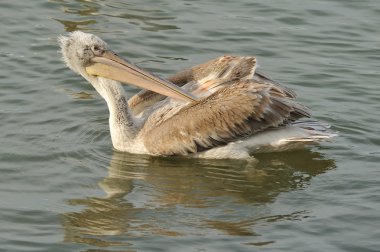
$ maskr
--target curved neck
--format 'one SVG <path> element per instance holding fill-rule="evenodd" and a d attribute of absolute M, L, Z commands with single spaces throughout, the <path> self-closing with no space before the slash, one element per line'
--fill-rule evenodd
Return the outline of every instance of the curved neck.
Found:
<path fill-rule="evenodd" d="M 109 122 L 111 137 L 113 145 L 117 150 L 124 151 L 130 148 L 131 145 L 134 140 L 138 130 L 136 124 L 135 120 L 129 107 L 125 92 L 122 86 L 119 82 L 104 78 L 98 77 L 91 81 L 94 87 L 97 91 L 105 100 L 107 104 L 109 111 L 110 116 L 109 118 Z"/>

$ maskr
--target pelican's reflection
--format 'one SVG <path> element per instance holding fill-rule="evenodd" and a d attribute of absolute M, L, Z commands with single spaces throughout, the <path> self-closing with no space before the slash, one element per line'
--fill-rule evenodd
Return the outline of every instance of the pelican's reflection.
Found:
<path fill-rule="evenodd" d="M 63 214 L 61 219 L 65 230 L 65 241 L 87 243 L 98 246 L 113 246 L 114 242 L 105 241 L 106 237 L 112 236 L 131 237 L 150 235 L 176 236 L 180 235 L 205 233 L 213 229 L 228 235 L 255 235 L 253 228 L 256 222 L 266 218 L 272 218 L 271 221 L 285 219 L 297 218 L 302 212 L 292 214 L 286 213 L 282 216 L 263 216 L 259 209 L 275 200 L 279 193 L 305 187 L 313 177 L 335 167 L 334 161 L 323 157 L 320 153 L 307 150 L 292 152 L 256 155 L 258 162 L 251 162 L 231 160 L 210 160 L 175 158 L 164 158 L 134 155 L 114 152 L 108 171 L 108 176 L 98 183 L 107 196 L 101 198 L 94 197 L 70 200 L 69 204 L 84 206 L 83 210 Z"/>

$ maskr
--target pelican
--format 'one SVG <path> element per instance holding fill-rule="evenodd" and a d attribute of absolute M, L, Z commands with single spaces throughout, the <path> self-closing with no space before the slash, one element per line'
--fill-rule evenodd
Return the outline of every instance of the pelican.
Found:
<path fill-rule="evenodd" d="M 69 68 L 86 79 L 106 102 L 109 110 L 109 126 L 113 146 L 117 151 L 160 156 L 178 155 L 204 158 L 225 159 L 223 158 L 240 159 L 250 158 L 255 152 L 286 150 L 333 137 L 336 134 L 328 129 L 328 125 L 309 119 L 310 113 L 308 108 L 296 101 L 296 95 L 293 90 L 287 88 L 256 71 L 257 63 L 255 57 L 223 56 L 180 72 L 166 79 L 157 76 L 121 58 L 109 48 L 107 44 L 97 36 L 79 31 L 58 38 L 63 60 Z M 144 89 L 128 100 L 121 83 L 131 84 Z"/>

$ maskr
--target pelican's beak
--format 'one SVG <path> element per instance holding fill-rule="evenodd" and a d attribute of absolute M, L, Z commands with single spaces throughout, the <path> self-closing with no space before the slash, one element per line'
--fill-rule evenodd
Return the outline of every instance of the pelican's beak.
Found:
<path fill-rule="evenodd" d="M 121 58 L 115 53 L 107 49 L 101 56 L 95 56 L 92 60 L 93 64 L 87 67 L 86 68 L 86 72 L 91 75 L 103 77 L 126 83 L 132 84 L 141 88 L 150 90 L 157 93 L 177 99 L 190 102 L 197 101 L 197 98 L 174 84 L 166 80 L 160 78 L 136 66 Z"/>

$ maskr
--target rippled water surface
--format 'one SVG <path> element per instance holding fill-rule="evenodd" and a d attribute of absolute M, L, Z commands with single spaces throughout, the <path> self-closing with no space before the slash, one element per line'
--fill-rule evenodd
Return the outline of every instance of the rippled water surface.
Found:
<path fill-rule="evenodd" d="M 2 0 L 0 4 L 0 80 L 0 251 L 307 251 L 379 251 L 380 245 L 380 102 L 379 74 L 380 64 L 380 4 L 379 0 L 317 1 L 290 0 L 286 1 L 193 1 L 49 0 L 20 1 Z M 225 160 L 219 161 L 176 158 L 162 158 L 118 153 L 112 150 L 108 127 L 108 112 L 105 104 L 88 83 L 65 67 L 59 57 L 56 39 L 59 34 L 80 29 L 97 34 L 109 43 L 114 51 L 143 67 L 164 76 L 223 54 L 256 55 L 263 71 L 297 91 L 302 102 L 313 109 L 315 117 L 330 124 L 341 135 L 332 142 L 300 151 L 256 155 L 257 162 Z M 126 87 L 131 96 L 138 89 Z"/>

